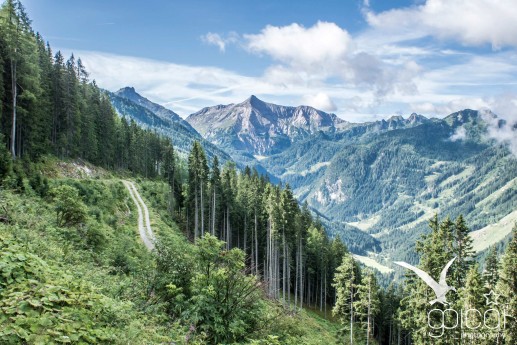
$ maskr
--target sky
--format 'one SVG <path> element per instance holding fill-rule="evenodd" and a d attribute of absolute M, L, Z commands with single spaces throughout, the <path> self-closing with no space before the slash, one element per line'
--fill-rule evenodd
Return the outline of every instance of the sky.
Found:
<path fill-rule="evenodd" d="M 412 113 L 441 117 L 462 109 L 491 109 L 517 122 L 517 0 L 322 0 L 316 1 L 250 0 L 200 1 L 155 0 L 137 1 L 105 0 L 23 0 L 24 4 L 36 30 L 57 50 L 80 57 L 90 73 L 100 87 L 113 91 L 131 85 L 142 95 L 173 110 L 184 117 L 207 106 L 242 102 L 252 94 L 268 102 L 285 105 L 308 105 L 336 114 L 347 121 L 364 122 L 396 115 L 408 116 Z"/>

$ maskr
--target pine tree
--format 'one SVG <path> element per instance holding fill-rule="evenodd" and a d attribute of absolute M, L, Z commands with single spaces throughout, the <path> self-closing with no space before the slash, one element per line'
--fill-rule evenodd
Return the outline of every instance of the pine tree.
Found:
<path fill-rule="evenodd" d="M 483 295 L 485 291 L 484 289 L 482 276 L 479 272 L 479 266 L 476 264 L 469 269 L 465 279 L 465 285 L 459 291 L 460 301 L 459 306 L 460 306 L 459 310 L 470 311 L 468 314 L 464 315 L 467 323 L 462 327 L 462 331 L 459 336 L 462 344 L 479 344 L 479 339 L 461 339 L 463 332 L 469 329 L 469 327 L 474 328 L 484 322 L 482 315 L 483 315 L 485 307 L 485 298 Z M 479 333 L 479 330 L 475 331 Z"/>
<path fill-rule="evenodd" d="M 354 335 L 353 331 L 354 315 L 355 310 L 354 305 L 356 291 L 356 287 L 358 278 L 356 265 L 351 255 L 344 256 L 341 264 L 337 269 L 334 278 L 333 286 L 336 290 L 336 302 L 333 309 L 333 315 L 338 317 L 343 327 L 341 335 L 346 336 L 346 330 L 348 330 L 349 336 L 344 338 L 344 344 L 354 345 Z"/>
<path fill-rule="evenodd" d="M 219 162 L 218 158 L 215 154 L 213 158 L 212 164 L 209 182 L 210 182 L 210 233 L 215 236 L 216 234 L 216 229 L 218 229 L 219 225 L 221 210 L 221 200 L 222 196 L 221 183 L 221 174 L 219 166 Z"/>
<path fill-rule="evenodd" d="M 208 173 L 208 167 L 206 157 L 203 148 L 197 140 L 194 144 L 188 158 L 188 184 L 189 188 L 188 207 L 187 213 L 190 209 L 189 218 L 193 210 L 193 230 L 194 240 L 200 236 L 204 235 L 206 198 L 207 189 L 206 185 Z"/>
<path fill-rule="evenodd" d="M 3 41 L 6 47 L 7 58 L 10 63 L 11 93 L 11 98 L 12 102 L 11 107 L 12 115 L 11 126 L 10 149 L 13 160 L 17 155 L 16 141 L 17 127 L 17 118 L 18 84 L 18 65 L 22 57 L 22 50 L 20 46 L 26 31 L 30 31 L 30 24 L 20 2 L 16 0 L 7 0 L 2 7 L 0 13 L 3 35 Z"/>
<path fill-rule="evenodd" d="M 484 276 L 487 287 L 490 290 L 495 290 L 496 286 L 499 279 L 499 266 L 497 250 L 495 246 L 490 246 L 489 253 L 485 262 Z"/>
<path fill-rule="evenodd" d="M 457 286 L 460 287 L 464 285 L 467 274 L 469 272 L 470 260 L 474 253 L 472 246 L 473 241 L 469 234 L 470 230 L 468 228 L 462 215 L 459 215 L 456 220 L 454 226 L 454 255 L 456 258 L 453 269 L 451 271 L 451 276 Z"/>
<path fill-rule="evenodd" d="M 498 284 L 498 291 L 501 295 L 498 299 L 507 305 L 505 313 L 508 317 L 505 318 L 504 331 L 506 344 L 515 344 L 517 341 L 517 323 L 515 318 L 517 317 L 517 258 L 517 222 L 512 229 L 512 238 L 508 245 L 504 255 L 502 258 L 500 276 Z"/>
<path fill-rule="evenodd" d="M 373 272 L 370 269 L 362 278 L 361 282 L 357 287 L 357 299 L 354 303 L 354 307 L 356 310 L 357 317 L 365 324 L 366 332 L 366 345 L 369 345 L 374 331 L 374 319 L 380 311 L 379 286 Z"/>
<path fill-rule="evenodd" d="M 404 297 L 401 301 L 400 309 L 398 313 L 402 326 L 407 330 L 411 332 L 412 339 L 415 344 L 437 344 L 451 342 L 454 335 L 455 330 L 445 332 L 441 338 L 435 339 L 429 337 L 427 328 L 428 322 L 427 318 L 429 310 L 429 301 L 433 300 L 435 295 L 433 291 L 418 277 L 412 272 L 406 272 L 406 279 L 404 289 Z M 436 280 L 438 280 L 441 272 L 445 266 L 455 255 L 454 240 L 454 224 L 448 216 L 444 221 L 440 223 L 436 214 L 429 223 L 431 231 L 428 235 L 424 235 L 421 240 L 417 241 L 416 249 L 420 256 L 419 268 L 430 274 Z M 438 312 L 431 316 L 430 322 L 434 324 L 440 324 Z M 446 297 L 454 304 L 457 300 L 456 295 Z M 433 309 L 445 308 L 443 306 L 433 305 Z M 452 280 L 448 274 L 449 285 Z M 451 273 L 455 268 L 451 267 Z"/>

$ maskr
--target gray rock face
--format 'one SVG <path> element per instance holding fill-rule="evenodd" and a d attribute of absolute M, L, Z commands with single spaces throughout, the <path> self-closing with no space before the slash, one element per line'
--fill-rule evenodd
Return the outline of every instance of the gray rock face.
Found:
<path fill-rule="evenodd" d="M 290 146 L 292 142 L 305 138 L 319 131 L 334 132 L 339 125 L 343 125 L 345 121 L 332 114 L 327 113 L 308 106 L 300 106 L 296 107 L 282 106 L 264 102 L 254 96 L 252 96 L 240 104 L 221 105 L 205 108 L 200 111 L 190 115 L 186 120 L 206 138 L 214 143 L 259 155 L 264 155 L 279 152 Z"/>

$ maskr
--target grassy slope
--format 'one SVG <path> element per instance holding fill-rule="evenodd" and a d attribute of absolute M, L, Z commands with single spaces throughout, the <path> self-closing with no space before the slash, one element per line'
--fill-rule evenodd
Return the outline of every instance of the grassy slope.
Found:
<path fill-rule="evenodd" d="M 35 254 L 55 270 L 71 276 L 72 280 L 86 284 L 105 297 L 116 316 L 116 344 L 151 344 L 174 340 L 179 344 L 184 342 L 184 336 L 188 331 L 186 327 L 169 321 L 160 303 L 152 298 L 149 293 L 155 262 L 152 254 L 148 252 L 142 244 L 136 229 L 137 219 L 136 209 L 119 178 L 107 172 L 80 162 L 61 162 L 51 158 L 39 167 L 50 179 L 50 187 L 65 183 L 77 187 L 88 208 L 89 218 L 88 225 L 80 229 L 57 227 L 54 205 L 50 197 L 41 198 L 25 183 L 25 193 L 1 189 L 0 204 L 6 206 L 9 224 L 0 223 L 0 238 L 9 239 L 21 245 L 29 253 Z M 272 331 L 282 338 L 288 333 L 299 343 L 312 344 L 333 343 L 338 324 L 325 320 L 315 312 L 307 310 L 291 317 L 281 312 Z M 149 208 L 153 229 L 157 235 L 172 237 L 177 246 L 190 245 L 168 214 L 166 197 L 167 185 L 161 182 L 137 179 L 137 186 Z"/>

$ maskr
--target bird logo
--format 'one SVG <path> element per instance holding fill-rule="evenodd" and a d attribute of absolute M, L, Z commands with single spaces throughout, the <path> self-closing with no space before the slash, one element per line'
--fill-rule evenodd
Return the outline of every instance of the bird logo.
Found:
<path fill-rule="evenodd" d="M 447 306 L 446 296 L 447 292 L 452 290 L 456 292 L 455 288 L 447 285 L 446 280 L 447 273 L 449 268 L 455 260 L 457 258 L 455 257 L 446 264 L 446 265 L 441 272 L 438 284 L 429 274 L 422 270 L 405 262 L 393 262 L 396 264 L 403 267 L 411 270 L 423 280 L 435 293 L 437 298 L 429 302 L 432 306 L 437 302 L 443 303 L 442 304 Z"/>

